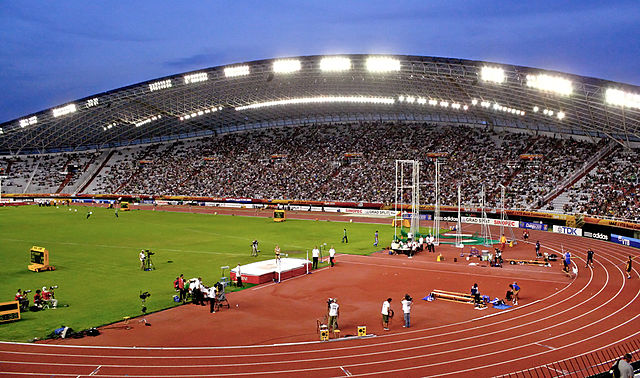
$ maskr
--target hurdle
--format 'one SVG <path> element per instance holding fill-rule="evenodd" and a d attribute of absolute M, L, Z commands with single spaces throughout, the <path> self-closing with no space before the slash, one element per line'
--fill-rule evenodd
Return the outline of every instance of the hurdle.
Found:
<path fill-rule="evenodd" d="M 504 259 L 504 263 L 505 262 L 511 265 L 527 265 L 546 266 L 550 266 L 549 262 L 547 261 L 533 260 L 528 260 L 508 259 Z"/>
<path fill-rule="evenodd" d="M 434 289 L 431 293 L 433 298 L 445 300 L 454 302 L 463 303 L 474 304 L 474 298 L 469 294 L 460 293 L 456 292 L 451 292 L 442 290 Z"/>

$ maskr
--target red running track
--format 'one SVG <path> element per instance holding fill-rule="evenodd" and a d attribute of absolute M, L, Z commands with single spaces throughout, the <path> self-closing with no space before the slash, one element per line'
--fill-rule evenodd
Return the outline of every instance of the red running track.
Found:
<path fill-rule="evenodd" d="M 502 269 L 466 265 L 466 261 L 452 262 L 458 251 L 451 247 L 438 247 L 448 260 L 437 264 L 433 254 L 422 253 L 413 259 L 377 253 L 370 256 L 339 255 L 337 266 L 304 277 L 230 294 L 229 300 L 240 307 L 213 314 L 201 307 L 189 305 L 147 316 L 153 327 L 136 326 L 130 330 L 114 327 L 105 329 L 100 337 L 65 341 L 60 344 L 0 343 L 0 375 L 151 377 L 176 376 L 370 376 L 375 375 L 488 377 L 533 367 L 608 347 L 640 334 L 640 315 L 636 304 L 640 291 L 637 270 L 629 280 L 623 272 L 626 257 L 636 250 L 606 242 L 543 232 L 532 232 L 531 238 L 540 240 L 545 251 L 559 251 L 562 243 L 570 248 L 580 269 L 576 279 L 565 277 L 557 263 L 553 268 L 506 266 Z M 520 305 L 507 310 L 475 310 L 469 305 L 440 301 L 428 302 L 418 299 L 434 288 L 466 292 L 475 281 L 484 295 L 502 296 L 508 283 L 514 281 L 522 286 Z M 354 332 L 357 325 L 367 325 L 371 338 L 318 342 L 314 321 L 326 311 L 326 297 L 338 297 L 341 305 L 340 324 L 344 334 Z M 397 315 L 390 332 L 384 332 L 380 325 L 379 314 L 381 302 L 391 295 Z M 415 304 L 412 313 L 412 328 L 403 329 L 399 301 L 404 292 L 413 293 Z M 505 257 L 530 258 L 534 247 L 522 242 L 518 246 L 505 252 Z M 589 246 L 596 252 L 594 269 L 585 268 L 583 258 Z M 557 376 L 559 372 L 549 370 L 548 376 Z"/>

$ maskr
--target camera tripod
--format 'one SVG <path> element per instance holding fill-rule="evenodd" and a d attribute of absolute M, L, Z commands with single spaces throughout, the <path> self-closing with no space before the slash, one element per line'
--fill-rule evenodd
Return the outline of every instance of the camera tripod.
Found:
<path fill-rule="evenodd" d="M 151 270 L 155 270 L 155 267 L 152 261 L 150 253 L 146 253 L 146 256 L 144 264 L 144 270 L 147 271 Z"/>
<path fill-rule="evenodd" d="M 146 313 L 147 309 L 146 304 L 146 298 L 141 298 L 141 307 L 142 317 L 139 321 L 140 323 L 144 323 L 145 326 L 151 326 L 151 325 L 146 319 Z"/>

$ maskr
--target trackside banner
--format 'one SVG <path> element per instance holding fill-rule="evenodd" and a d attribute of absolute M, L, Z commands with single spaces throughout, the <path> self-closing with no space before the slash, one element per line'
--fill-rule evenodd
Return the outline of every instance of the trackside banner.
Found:
<path fill-rule="evenodd" d="M 357 214 L 368 215 L 389 216 L 393 216 L 397 213 L 396 212 L 391 210 L 385 210 L 365 209 L 360 209 L 346 208 L 342 211 L 348 214 Z"/>
<path fill-rule="evenodd" d="M 528 222 L 520 221 L 519 223 L 519 227 L 525 229 L 539 230 L 546 231 L 548 230 L 548 225 L 546 224 L 532 222 Z"/>
<path fill-rule="evenodd" d="M 553 232 L 558 233 L 577 236 L 582 236 L 582 229 L 563 226 L 554 225 L 553 228 Z"/>
<path fill-rule="evenodd" d="M 432 215 L 428 214 L 420 214 L 419 220 L 431 220 L 433 219 Z M 403 215 L 403 219 L 411 219 L 411 213 L 404 213 Z M 381 209 L 380 211 L 382 211 Z"/>
<path fill-rule="evenodd" d="M 621 245 L 630 246 L 636 248 L 640 248 L 640 239 L 633 238 L 614 234 L 611 234 L 611 241 Z"/>
<path fill-rule="evenodd" d="M 607 234 L 602 233 L 598 232 L 594 232 L 584 231 L 583 234 L 584 237 L 591 238 L 599 240 L 609 241 L 610 240 L 610 236 Z"/>
<path fill-rule="evenodd" d="M 495 219 L 488 218 L 488 219 L 473 217 L 461 217 L 461 223 L 470 224 L 486 224 L 496 226 L 500 226 L 502 225 L 508 227 L 516 228 L 520 225 L 518 221 L 507 220 Z M 457 222 L 459 218 L 455 217 L 450 217 L 446 216 L 440 218 L 441 221 L 450 222 Z"/>

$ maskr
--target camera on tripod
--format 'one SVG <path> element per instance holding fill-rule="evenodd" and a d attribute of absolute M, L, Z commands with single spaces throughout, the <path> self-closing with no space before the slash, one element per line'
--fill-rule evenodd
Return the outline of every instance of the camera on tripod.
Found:
<path fill-rule="evenodd" d="M 143 301 L 147 299 L 147 298 L 151 296 L 151 295 L 148 291 L 144 291 L 146 292 L 142 292 L 139 296 L 141 300 L 142 299 Z"/>
<path fill-rule="evenodd" d="M 26 293 L 24 294 L 32 292 L 32 290 L 26 289 L 22 291 L 24 292 L 22 293 Z"/>
<path fill-rule="evenodd" d="M 53 285 L 48 288 L 51 290 L 53 290 L 58 288 L 58 285 Z"/>
<path fill-rule="evenodd" d="M 155 270 L 155 267 L 153 263 L 151 258 L 154 254 L 156 254 L 148 249 L 143 251 L 145 255 L 144 262 L 144 267 L 143 267 L 145 271 Z"/>

